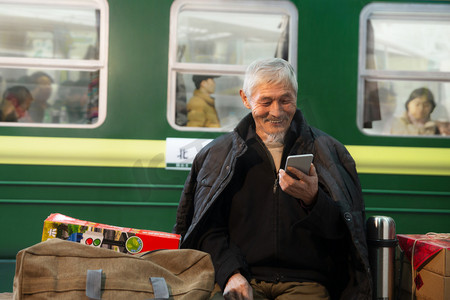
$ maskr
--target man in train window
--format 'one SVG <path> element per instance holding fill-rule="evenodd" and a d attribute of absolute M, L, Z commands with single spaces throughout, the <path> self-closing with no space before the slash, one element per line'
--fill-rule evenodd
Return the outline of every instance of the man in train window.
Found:
<path fill-rule="evenodd" d="M 298 87 L 294 70 L 290 64 L 279 58 L 255 61 L 248 67 L 240 94 L 244 105 L 252 112 L 241 120 L 234 131 L 217 138 L 198 153 L 184 187 L 179 206 L 174 231 L 182 235 L 182 248 L 194 248 L 210 253 L 215 268 L 217 285 L 226 299 L 371 299 L 371 280 L 365 236 L 365 211 L 360 184 L 353 159 L 342 144 L 325 133 L 308 125 L 301 112 L 296 107 Z M 294 168 L 283 169 L 288 155 L 311 153 L 314 157 L 308 175 Z"/>
<path fill-rule="evenodd" d="M 29 90 L 24 86 L 14 86 L 7 89 L 4 94 L 0 106 L 0 121 L 5 122 L 17 122 L 20 120 L 25 120 L 28 114 L 28 110 L 33 100 L 33 98 Z"/>
<path fill-rule="evenodd" d="M 44 72 L 39 71 L 34 73 L 25 79 L 31 87 L 30 92 L 32 93 L 34 101 L 30 107 L 29 112 L 31 118 L 35 123 L 50 122 L 48 115 L 48 120 L 44 120 L 46 116 L 46 111 L 50 106 L 48 102 L 53 91 L 52 85 L 54 82 L 51 76 Z"/>
<path fill-rule="evenodd" d="M 192 127 L 221 127 L 215 106 L 215 99 L 211 96 L 215 91 L 215 83 L 214 78 L 219 76 L 198 75 L 194 75 L 193 80 L 196 89 L 194 90 L 193 95 L 187 104 L 187 126 Z"/>

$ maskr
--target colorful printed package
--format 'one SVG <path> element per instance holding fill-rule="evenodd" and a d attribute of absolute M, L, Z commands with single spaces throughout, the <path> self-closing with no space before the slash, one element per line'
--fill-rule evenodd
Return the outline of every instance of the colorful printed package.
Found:
<path fill-rule="evenodd" d="M 133 254 L 160 249 L 179 249 L 180 235 L 156 231 L 119 227 L 75 219 L 58 213 L 52 213 L 44 222 L 42 241 L 46 241 L 47 239 L 58 238 L 84 244 L 89 246 L 105 248 L 120 252 Z"/>

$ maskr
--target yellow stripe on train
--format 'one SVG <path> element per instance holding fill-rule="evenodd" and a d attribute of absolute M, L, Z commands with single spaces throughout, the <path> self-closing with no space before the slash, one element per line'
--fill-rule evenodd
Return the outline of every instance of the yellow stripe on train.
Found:
<path fill-rule="evenodd" d="M 38 165 L 75 166 L 165 168 L 165 160 L 166 142 L 162 140 L 107 139 L 79 138 L 18 137 L 0 136 L 0 164 Z M 435 175 L 450 176 L 450 149 L 446 148 L 404 147 L 373 146 L 361 146 L 349 145 L 348 149 L 356 161 L 358 172 L 363 173 L 386 174 Z"/>

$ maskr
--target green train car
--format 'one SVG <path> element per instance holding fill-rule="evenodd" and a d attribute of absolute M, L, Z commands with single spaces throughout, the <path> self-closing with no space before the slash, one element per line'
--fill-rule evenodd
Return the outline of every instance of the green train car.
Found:
<path fill-rule="evenodd" d="M 45 218 L 56 212 L 79 219 L 119 226 L 171 232 L 178 203 L 193 155 L 207 142 L 233 129 L 239 119 L 248 113 L 238 96 L 246 66 L 254 59 L 277 56 L 289 60 L 297 71 L 299 87 L 298 104 L 309 123 L 333 136 L 346 145 L 356 161 L 365 199 L 367 215 L 385 215 L 395 219 L 397 233 L 450 232 L 450 1 L 294 0 L 290 1 L 112 0 L 0 0 L 0 90 L 2 98 L 0 129 L 0 227 L 3 231 L 0 250 L 0 292 L 12 291 L 16 255 L 19 250 L 40 242 Z M 195 89 L 193 75 L 217 76 L 214 95 L 220 122 L 219 127 L 188 126 L 186 122 L 186 104 Z M 405 106 L 412 91 L 423 87 L 434 96 L 431 118 L 416 132 L 394 132 L 391 121 L 405 114 Z M 12 108 L 10 96 L 14 87 L 24 87 L 29 93 Z"/>

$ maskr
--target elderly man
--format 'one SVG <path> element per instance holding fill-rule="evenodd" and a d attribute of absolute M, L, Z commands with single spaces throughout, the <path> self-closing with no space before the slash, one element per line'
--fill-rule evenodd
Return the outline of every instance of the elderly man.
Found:
<path fill-rule="evenodd" d="M 210 253 L 215 267 L 217 283 L 226 299 L 371 299 L 371 281 L 364 227 L 365 215 L 361 189 L 354 161 L 343 145 L 328 135 L 308 125 L 301 112 L 296 108 L 297 94 L 297 82 L 293 68 L 284 60 L 276 58 L 254 62 L 248 67 L 240 95 L 244 104 L 252 112 L 239 123 L 234 131 L 217 138 L 198 153 L 186 182 L 179 206 L 174 231 L 183 236 L 182 248 L 195 248 Z M 312 153 L 314 157 L 308 175 L 294 168 L 283 169 L 288 155 Z"/>

